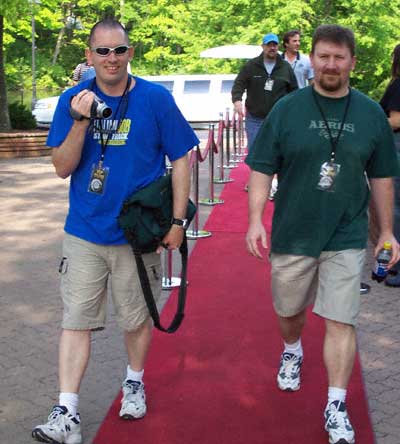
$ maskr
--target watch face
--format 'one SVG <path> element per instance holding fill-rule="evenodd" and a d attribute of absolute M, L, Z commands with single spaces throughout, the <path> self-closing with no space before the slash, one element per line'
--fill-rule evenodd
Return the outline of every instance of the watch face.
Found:
<path fill-rule="evenodd" d="M 188 225 L 188 220 L 186 219 L 181 219 L 173 218 L 172 220 L 172 224 L 175 224 L 180 226 L 185 229 Z"/>

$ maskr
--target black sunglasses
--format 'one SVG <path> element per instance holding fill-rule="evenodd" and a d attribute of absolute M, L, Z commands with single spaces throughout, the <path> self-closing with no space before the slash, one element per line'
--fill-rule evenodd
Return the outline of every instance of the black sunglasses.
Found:
<path fill-rule="evenodd" d="M 130 47 L 130 46 L 125 45 L 121 45 L 113 48 L 107 47 L 99 47 L 91 48 L 91 51 L 95 52 L 98 56 L 104 57 L 108 56 L 112 51 L 114 51 L 116 55 L 122 55 L 126 53 Z"/>

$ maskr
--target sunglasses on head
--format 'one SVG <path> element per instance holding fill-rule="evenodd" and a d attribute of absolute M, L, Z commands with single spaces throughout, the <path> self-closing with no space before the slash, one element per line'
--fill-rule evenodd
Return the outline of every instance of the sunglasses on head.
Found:
<path fill-rule="evenodd" d="M 98 55 L 104 57 L 108 56 L 112 51 L 114 51 L 116 55 L 122 55 L 126 53 L 130 47 L 130 46 L 125 45 L 121 45 L 113 48 L 107 47 L 99 47 L 91 48 L 91 51 L 95 52 Z"/>

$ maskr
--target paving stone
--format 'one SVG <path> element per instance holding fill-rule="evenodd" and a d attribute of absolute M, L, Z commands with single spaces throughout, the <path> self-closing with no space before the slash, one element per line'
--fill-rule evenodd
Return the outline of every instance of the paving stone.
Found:
<path fill-rule="evenodd" d="M 13 159 L 0 161 L 0 197 L 2 204 L 0 209 L 2 249 L 0 257 L 0 306 L 0 414 L 1 444 L 26 444 L 32 442 L 30 436 L 31 428 L 45 420 L 58 395 L 57 367 L 58 339 L 60 334 L 61 304 L 59 289 L 58 265 L 61 253 L 62 232 L 67 205 L 68 183 L 56 177 L 49 157 L 30 159 Z M 377 444 L 399 444 L 400 428 L 400 341 L 400 291 L 371 281 L 370 272 L 373 263 L 372 250 L 370 245 L 362 280 L 371 286 L 371 292 L 363 296 L 357 334 L 359 349 L 374 430 Z M 121 380 L 126 372 L 126 358 L 121 332 L 116 324 L 114 315 L 109 315 L 107 330 L 94 334 L 92 340 L 92 358 L 83 381 L 80 396 L 83 422 L 84 444 L 91 444 L 99 426 L 120 388 Z M 208 184 L 207 165 L 200 164 L 201 190 L 206 195 Z M 200 206 L 200 226 L 213 208 Z M 216 195 L 222 187 L 216 186 Z M 189 242 L 192 249 L 195 242 Z"/>

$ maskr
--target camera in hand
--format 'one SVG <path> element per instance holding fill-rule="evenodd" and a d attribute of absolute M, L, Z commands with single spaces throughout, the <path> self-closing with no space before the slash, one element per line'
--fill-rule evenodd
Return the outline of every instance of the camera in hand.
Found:
<path fill-rule="evenodd" d="M 98 97 L 99 96 L 94 95 L 94 99 L 91 108 L 91 118 L 109 118 L 112 114 L 112 109 L 102 100 Z"/>

